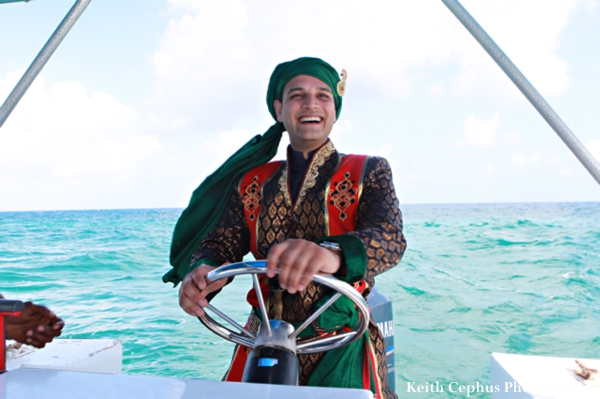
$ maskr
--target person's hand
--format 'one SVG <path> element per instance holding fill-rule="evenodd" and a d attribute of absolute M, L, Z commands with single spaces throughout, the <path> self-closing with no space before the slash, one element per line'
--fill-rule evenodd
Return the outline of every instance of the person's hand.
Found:
<path fill-rule="evenodd" d="M 200 265 L 187 274 L 183 281 L 179 291 L 179 303 L 182 309 L 187 313 L 193 316 L 202 317 L 205 313 L 203 309 L 208 303 L 206 296 L 211 293 L 220 289 L 227 283 L 227 279 L 222 279 L 212 283 L 209 286 L 205 276 L 216 267 L 207 265 Z M 223 263 L 225 265 L 230 263 Z"/>
<path fill-rule="evenodd" d="M 312 280 L 314 274 L 320 273 L 325 274 L 332 274 L 337 272 L 341 265 L 341 261 L 340 254 L 322 247 L 315 243 L 301 239 L 288 239 L 271 247 L 267 256 L 267 276 L 271 278 L 275 276 L 275 271 L 279 268 L 279 273 L 278 278 L 280 287 L 292 294 L 305 289 Z"/>
<path fill-rule="evenodd" d="M 19 316 L 7 316 L 5 319 L 7 336 L 19 342 L 33 346 L 38 348 L 42 348 L 56 337 L 61 335 L 62 329 L 64 326 L 64 321 L 56 316 L 54 313 L 44 306 L 36 305 L 31 302 L 24 303 L 24 309 Z"/>

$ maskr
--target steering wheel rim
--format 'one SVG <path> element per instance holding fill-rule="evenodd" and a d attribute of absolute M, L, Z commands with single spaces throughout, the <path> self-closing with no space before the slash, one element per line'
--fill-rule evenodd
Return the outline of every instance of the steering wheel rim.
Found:
<path fill-rule="evenodd" d="M 350 332 L 346 332 L 323 338 L 318 338 L 305 342 L 297 342 L 296 353 L 301 354 L 315 353 L 334 349 L 349 344 L 362 336 L 368 327 L 370 317 L 368 307 L 363 297 L 350 285 L 332 276 L 318 275 L 313 276 L 312 281 L 326 286 L 337 292 L 331 299 L 315 312 L 300 326 L 290 335 L 295 337 L 336 300 L 342 295 L 348 297 L 356 306 L 361 316 L 358 328 Z M 244 261 L 219 267 L 207 274 L 206 278 L 209 284 L 222 279 L 242 275 L 252 275 L 255 288 L 264 322 L 269 320 L 258 285 L 257 275 L 266 274 L 266 261 Z M 218 315 L 240 331 L 234 331 L 217 322 L 206 312 L 199 320 L 212 332 L 231 342 L 248 347 L 253 348 L 256 339 L 256 335 L 210 304 L 206 307 Z"/>

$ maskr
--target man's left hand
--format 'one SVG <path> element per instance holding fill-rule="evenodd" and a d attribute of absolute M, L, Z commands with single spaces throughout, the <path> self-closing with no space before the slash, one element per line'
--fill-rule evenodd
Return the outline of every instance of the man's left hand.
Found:
<path fill-rule="evenodd" d="M 280 287 L 292 294 L 305 289 L 312 280 L 314 274 L 332 274 L 337 272 L 341 266 L 341 261 L 340 254 L 324 248 L 313 242 L 301 239 L 288 239 L 271 247 L 267 256 L 267 276 L 271 278 L 275 276 L 275 270 L 279 269 L 279 273 L 278 278 Z"/>

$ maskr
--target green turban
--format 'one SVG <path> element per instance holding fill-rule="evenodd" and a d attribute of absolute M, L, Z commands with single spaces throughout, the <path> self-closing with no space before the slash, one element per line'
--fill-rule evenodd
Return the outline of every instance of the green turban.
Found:
<path fill-rule="evenodd" d="M 226 198 L 233 186 L 248 170 L 268 162 L 275 156 L 280 140 L 285 129 L 282 123 L 276 122 L 262 135 L 255 136 L 237 151 L 214 172 L 204 180 L 194 192 L 188 206 L 182 213 L 175 227 L 171 244 L 170 261 L 173 268 L 163 276 L 163 282 L 173 282 L 176 286 L 188 272 L 192 256 L 204 238 L 215 226 L 225 209 Z M 343 86 L 338 90 L 339 77 L 335 69 L 321 59 L 309 57 L 303 57 L 295 60 L 279 64 L 275 69 L 271 76 L 267 93 L 267 104 L 272 117 L 277 120 L 273 104 L 275 99 L 280 99 L 283 88 L 290 80 L 299 75 L 309 75 L 322 81 L 329 86 L 333 94 L 338 118 L 342 104 L 342 98 L 339 93 L 344 90 Z"/>

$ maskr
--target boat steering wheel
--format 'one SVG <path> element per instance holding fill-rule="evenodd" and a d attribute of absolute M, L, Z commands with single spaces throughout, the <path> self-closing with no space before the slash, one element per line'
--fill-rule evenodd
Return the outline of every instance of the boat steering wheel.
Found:
<path fill-rule="evenodd" d="M 247 261 L 221 266 L 208 273 L 206 277 L 209 284 L 222 279 L 242 275 L 251 275 L 254 289 L 258 299 L 263 321 L 260 329 L 267 328 L 266 336 L 273 336 L 275 340 L 292 340 L 296 354 L 307 354 L 331 350 L 349 344 L 363 335 L 367 329 L 370 315 L 367 304 L 361 295 L 350 285 L 331 276 L 319 275 L 314 275 L 312 281 L 327 286 L 336 292 L 327 302 L 311 315 L 296 329 L 284 322 L 276 323 L 277 321 L 269 319 L 259 285 L 258 275 L 267 273 L 266 261 Z M 360 320 L 359 325 L 355 330 L 304 342 L 297 342 L 297 336 L 342 295 L 350 299 L 355 305 L 360 314 Z M 214 333 L 227 340 L 243 346 L 253 348 L 260 345 L 263 339 L 244 327 L 209 303 L 206 308 L 210 310 L 239 330 L 239 332 L 234 331 L 217 322 L 205 312 L 205 315 L 199 318 L 202 323 Z M 287 330 L 272 331 L 274 325 L 276 327 L 281 323 L 287 324 Z M 260 330 L 258 335 L 262 335 Z"/>

